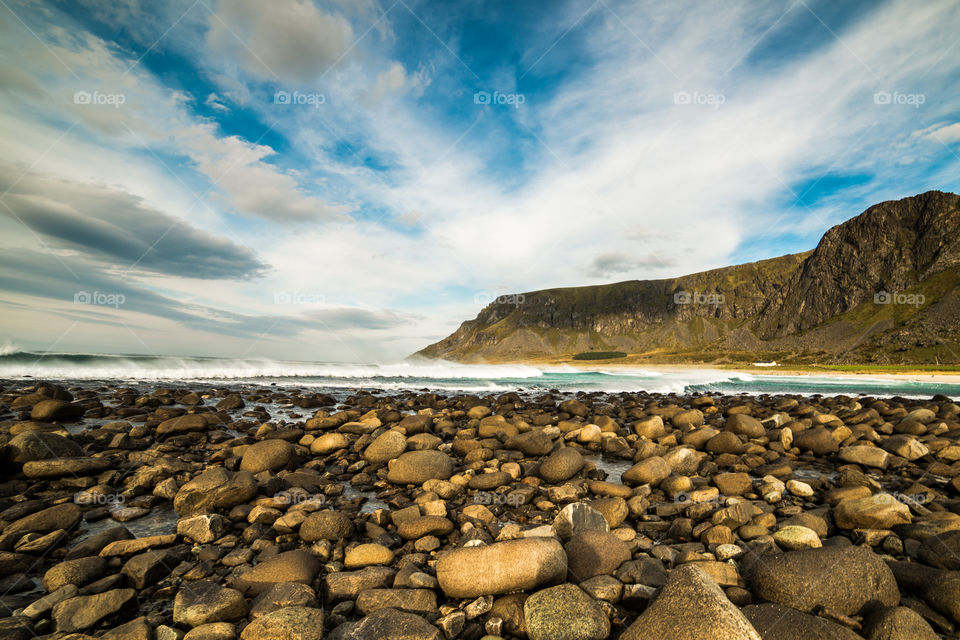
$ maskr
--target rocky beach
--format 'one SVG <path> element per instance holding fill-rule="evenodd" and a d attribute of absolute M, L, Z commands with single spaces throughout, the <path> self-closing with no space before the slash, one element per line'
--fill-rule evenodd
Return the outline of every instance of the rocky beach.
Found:
<path fill-rule="evenodd" d="M 208 640 L 545 639 L 927 639 L 957 637 L 960 607 L 960 406 L 944 395 L 923 401 L 898 398 L 633 393 L 460 395 L 410 391 L 327 394 L 277 386 L 246 389 L 76 385 L 8 382 L 0 398 L 5 465 L 0 491 L 0 637 L 14 639 Z"/>

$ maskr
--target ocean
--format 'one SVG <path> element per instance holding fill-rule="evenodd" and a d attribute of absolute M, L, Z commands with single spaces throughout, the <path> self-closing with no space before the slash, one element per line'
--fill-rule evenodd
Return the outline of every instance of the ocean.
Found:
<path fill-rule="evenodd" d="M 277 385 L 343 392 L 354 389 L 405 390 L 425 390 L 482 394 L 515 391 L 536 393 L 554 389 L 568 393 L 580 391 L 675 393 L 771 394 L 896 396 L 928 399 L 937 393 L 960 399 L 960 383 L 939 381 L 926 376 L 916 379 L 877 375 L 782 375 L 699 368 L 630 369 L 614 368 L 586 371 L 567 366 L 539 367 L 524 365 L 468 365 L 439 361 L 409 361 L 387 364 L 354 364 L 251 359 L 130 355 L 46 353 L 15 350 L 0 353 L 0 380 L 37 380 L 83 383 L 126 383 L 199 384 L 228 387 Z"/>

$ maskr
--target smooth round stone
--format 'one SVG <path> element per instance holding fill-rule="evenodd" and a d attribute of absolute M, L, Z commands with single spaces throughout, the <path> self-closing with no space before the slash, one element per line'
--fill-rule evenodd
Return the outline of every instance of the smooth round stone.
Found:
<path fill-rule="evenodd" d="M 403 434 L 395 430 L 388 430 L 375 439 L 364 451 L 363 458 L 372 464 L 383 464 L 399 456 L 407 450 L 407 439 Z"/>
<path fill-rule="evenodd" d="M 322 640 L 324 616 L 322 610 L 315 608 L 294 606 L 280 609 L 267 614 L 258 618 L 245 627 L 241 635 L 241 640 Z"/>
<path fill-rule="evenodd" d="M 534 588 L 541 585 L 563 581 L 567 573 L 567 557 L 558 540 L 551 538 L 528 538 L 493 543 L 489 545 L 457 548 L 441 556 L 436 565 L 436 574 L 441 588 L 448 597 L 461 598 L 473 598 L 486 595 L 495 595 Z"/>
<path fill-rule="evenodd" d="M 535 592 L 524 602 L 524 617 L 529 640 L 603 640 L 610 634 L 610 621 L 597 602 L 577 586 L 567 583 Z"/>
<path fill-rule="evenodd" d="M 804 482 L 796 480 L 789 480 L 786 484 L 787 490 L 792 494 L 799 497 L 812 497 L 814 494 L 812 487 L 808 484 Z"/>
<path fill-rule="evenodd" d="M 288 465 L 295 454 L 295 448 L 293 444 L 281 439 L 271 439 L 257 442 L 246 449 L 243 454 L 240 467 L 240 471 L 248 471 L 255 474 L 265 471 L 279 471 Z"/>
<path fill-rule="evenodd" d="M 329 540 L 334 542 L 351 537 L 354 530 L 353 524 L 349 517 L 339 511 L 327 510 L 321 510 L 313 513 L 306 518 L 301 525 L 299 531 L 300 538 L 307 542 L 314 542 L 320 540 Z"/>
<path fill-rule="evenodd" d="M 803 526 L 795 525 L 790 525 L 782 528 L 773 534 L 774 541 L 782 548 L 788 551 L 792 551 L 801 549 L 822 547 L 822 543 L 817 533 L 811 529 Z"/>
<path fill-rule="evenodd" d="M 540 465 L 539 474 L 544 481 L 553 484 L 561 483 L 573 477 L 583 468 L 584 463 L 582 455 L 577 450 L 570 447 L 563 447 L 550 454 Z"/>
<path fill-rule="evenodd" d="M 344 562 L 345 568 L 352 569 L 360 568 L 372 565 L 388 565 L 392 563 L 394 559 L 394 552 L 388 548 L 382 545 L 374 543 L 365 543 L 352 548 L 346 552 Z"/>

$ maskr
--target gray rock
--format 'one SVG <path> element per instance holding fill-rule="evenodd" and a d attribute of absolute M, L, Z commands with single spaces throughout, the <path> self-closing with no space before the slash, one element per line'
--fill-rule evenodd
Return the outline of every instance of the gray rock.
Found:
<path fill-rule="evenodd" d="M 585 531 L 601 531 L 605 532 L 610 530 L 609 524 L 603 514 L 593 508 L 586 503 L 578 502 L 569 504 L 562 509 L 555 518 L 552 524 L 552 528 L 557 536 L 565 540 L 570 539 L 573 535 Z"/>
<path fill-rule="evenodd" d="M 712 578 L 694 563 L 679 565 L 671 572 L 667 584 L 656 599 L 621 636 L 621 640 L 762 640 L 760 635 L 734 604 L 730 601 Z"/>
<path fill-rule="evenodd" d="M 610 622 L 603 610 L 594 599 L 577 586 L 570 584 L 562 584 L 535 592 L 524 602 L 524 618 L 529 640 L 603 640 L 610 634 Z"/>
<path fill-rule="evenodd" d="M 780 555 L 749 553 L 741 561 L 744 574 L 755 595 L 765 600 L 808 612 L 820 605 L 847 615 L 854 615 L 875 604 L 890 606 L 898 604 L 900 596 L 893 574 L 882 558 L 868 548 L 847 546 L 828 546 L 789 552 Z"/>

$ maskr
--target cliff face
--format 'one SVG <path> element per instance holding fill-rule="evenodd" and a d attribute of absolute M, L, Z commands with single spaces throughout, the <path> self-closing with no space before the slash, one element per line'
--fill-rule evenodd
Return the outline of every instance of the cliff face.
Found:
<path fill-rule="evenodd" d="M 897 201 L 884 202 L 829 230 L 813 251 L 663 280 L 623 282 L 609 285 L 543 290 L 509 296 L 484 308 L 475 319 L 463 323 L 454 334 L 420 351 L 418 355 L 464 361 L 496 361 L 567 357 L 590 350 L 618 350 L 666 361 L 778 357 L 797 361 L 890 362 L 960 361 L 960 356 L 951 356 L 960 334 L 958 291 L 960 268 L 960 195 L 934 191 Z"/>

